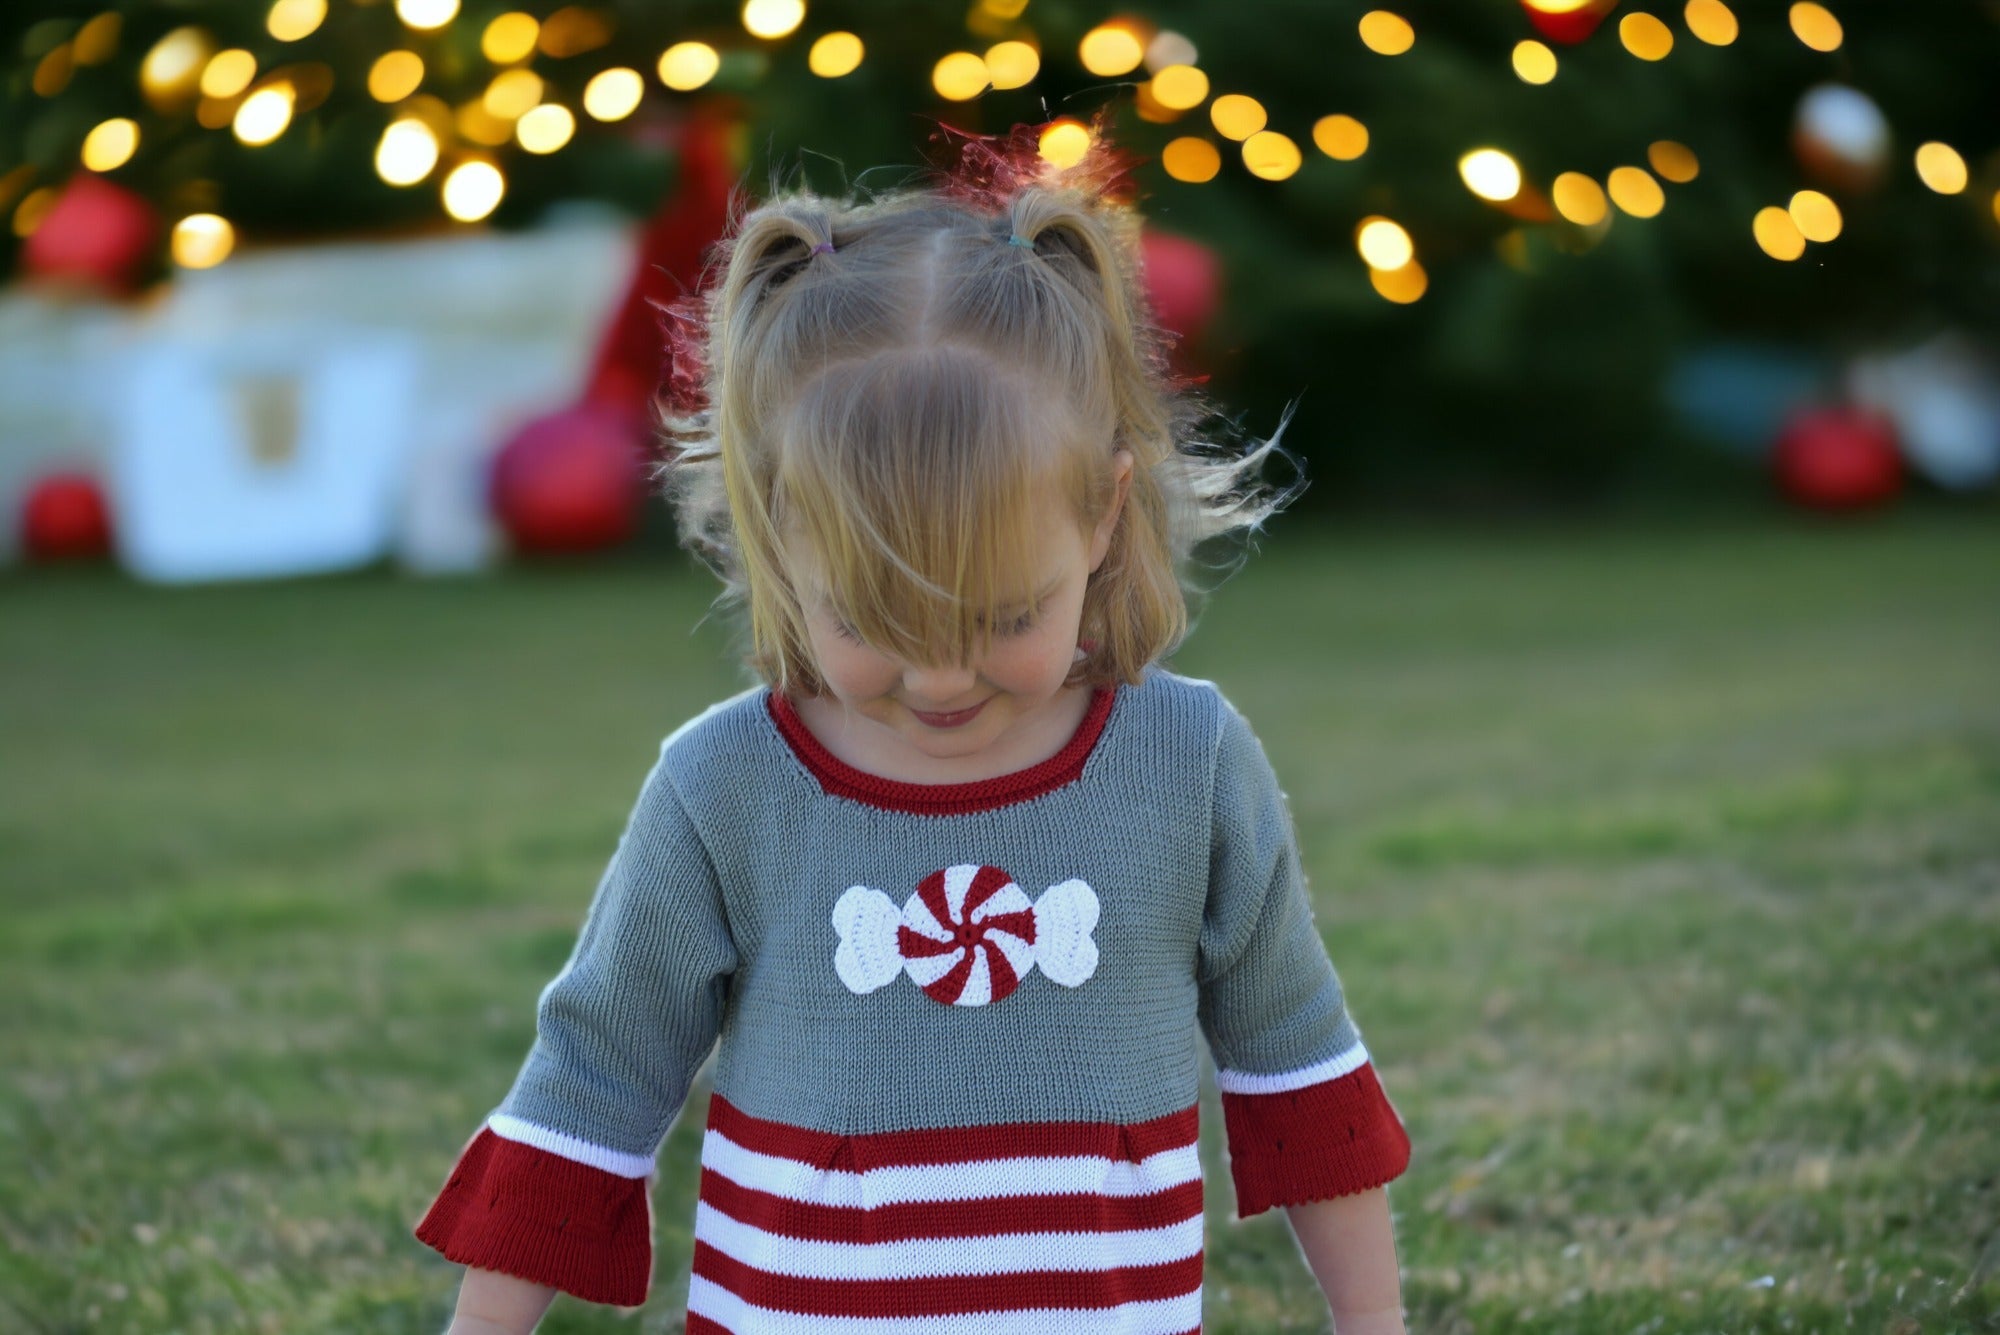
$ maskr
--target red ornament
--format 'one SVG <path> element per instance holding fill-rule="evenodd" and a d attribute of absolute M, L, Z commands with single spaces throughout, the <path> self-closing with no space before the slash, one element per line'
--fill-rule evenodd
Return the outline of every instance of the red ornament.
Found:
<path fill-rule="evenodd" d="M 155 245 L 160 223 L 156 211 L 147 199 L 93 173 L 85 172 L 73 176 L 54 205 L 23 244 L 22 258 L 23 271 L 42 278 L 75 281 L 123 294 L 134 290 Z"/>
<path fill-rule="evenodd" d="M 1773 453 L 1773 463 L 1780 486 L 1793 501 L 1809 508 L 1823 510 L 1854 510 L 1877 506 L 1893 499 L 1901 487 L 1902 467 L 1894 427 L 1888 417 L 1864 408 L 1843 407 L 1799 409 L 1785 424 Z"/>
<path fill-rule="evenodd" d="M 591 551 L 614 546 L 632 537 L 643 492 L 640 440 L 632 415 L 622 409 L 587 405 L 549 414 L 524 427 L 498 452 L 492 476 L 491 497 L 494 512 L 519 551 L 543 553 Z"/>
<path fill-rule="evenodd" d="M 103 558 L 111 549 L 111 526 L 108 506 L 97 482 L 88 475 L 66 473 L 47 476 L 30 487 L 23 504 L 21 530 L 24 550 L 33 560 L 48 561 Z"/>
<path fill-rule="evenodd" d="M 1156 322 L 1176 337 L 1176 362 L 1186 347 L 1198 344 L 1220 306 L 1222 281 L 1221 261 L 1211 248 L 1193 239 L 1148 229 L 1141 236 L 1141 254 L 1144 282 Z"/>
<path fill-rule="evenodd" d="M 1580 43 L 1590 36 L 1615 7 L 1617 0 L 1522 0 L 1523 7 L 1530 22 L 1542 35 L 1555 42 L 1571 45 Z"/>

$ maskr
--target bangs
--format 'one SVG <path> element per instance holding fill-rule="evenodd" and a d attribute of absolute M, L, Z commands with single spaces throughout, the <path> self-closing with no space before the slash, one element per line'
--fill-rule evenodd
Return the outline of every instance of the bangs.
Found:
<path fill-rule="evenodd" d="M 941 346 L 895 352 L 830 368 L 799 394 L 784 424 L 772 509 L 777 530 L 810 561 L 791 564 L 814 583 L 792 590 L 800 618 L 819 600 L 866 643 L 908 661 L 935 665 L 965 662 L 985 645 L 994 628 L 1032 608 L 1047 573 L 1039 539 L 1051 508 L 1080 525 L 1096 491 L 1095 453 L 1077 439 L 1084 427 L 1061 395 L 1002 370 L 987 353 Z M 1105 464 L 1112 448 L 1105 430 Z"/>

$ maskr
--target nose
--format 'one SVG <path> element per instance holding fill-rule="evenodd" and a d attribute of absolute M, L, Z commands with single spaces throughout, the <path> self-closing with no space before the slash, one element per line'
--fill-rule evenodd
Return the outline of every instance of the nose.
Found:
<path fill-rule="evenodd" d="M 977 675 L 971 665 L 933 665 L 905 664 L 903 678 L 904 691 L 911 703 L 919 707 L 945 708 L 964 703 L 973 692 L 977 682 Z"/>

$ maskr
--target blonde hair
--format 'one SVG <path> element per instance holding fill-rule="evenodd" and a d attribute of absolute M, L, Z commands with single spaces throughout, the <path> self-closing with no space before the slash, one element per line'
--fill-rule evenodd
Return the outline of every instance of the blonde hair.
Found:
<path fill-rule="evenodd" d="M 1065 500 L 1084 529 L 1100 521 L 1114 497 L 1116 450 L 1133 454 L 1132 482 L 1104 561 L 1087 582 L 1077 683 L 1131 682 L 1180 643 L 1189 623 L 1182 568 L 1197 541 L 1233 530 L 1253 530 L 1286 499 L 1256 480 L 1278 437 L 1239 451 L 1197 439 L 1201 411 L 1165 371 L 1164 342 L 1140 295 L 1135 219 L 1129 208 L 1080 190 L 1026 186 L 994 208 L 941 191 L 917 191 L 857 204 L 796 193 L 746 213 L 722 252 L 721 277 L 702 298 L 703 406 L 667 413 L 665 475 L 686 543 L 748 608 L 751 665 L 772 686 L 815 695 L 823 688 L 807 635 L 808 606 L 819 597 L 867 643 L 914 662 L 963 662 L 1038 567 L 1033 532 L 1050 504 Z M 810 559 L 817 581 L 804 588 L 800 555 Z"/>

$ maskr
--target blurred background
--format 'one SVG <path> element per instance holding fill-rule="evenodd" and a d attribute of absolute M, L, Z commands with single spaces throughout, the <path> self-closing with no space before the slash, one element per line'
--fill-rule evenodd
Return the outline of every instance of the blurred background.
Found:
<path fill-rule="evenodd" d="M 1392 0 L 1366 4 L 906 0 L 651 4 L 636 0 L 20 0 L 0 13 L 0 1054 L 0 1331 L 320 1331 L 442 1328 L 457 1273 L 407 1236 L 459 1146 L 504 1092 L 659 736 L 743 682 L 730 629 L 646 488 L 648 410 L 686 385 L 664 351 L 662 309 L 693 289 L 733 204 L 794 184 L 835 192 L 919 182 L 972 136 L 1012 134 L 1055 172 L 1104 139 L 1129 158 L 1148 288 L 1183 373 L 1253 435 L 1283 418 L 1311 487 L 1211 603 L 1176 666 L 1218 680 L 1263 734 L 1294 805 L 1328 942 L 1418 1153 L 1394 1196 L 1414 1329 L 1445 1331 L 2000 1331 L 2000 527 L 2000 5 L 1988 0 Z M 1232 1223 L 1226 1174 L 1211 1171 L 1210 1328 L 1323 1330 L 1317 1296 L 1278 1220 Z M 641 1327 L 679 1329 L 701 1087 L 661 1159 L 658 1278 Z M 546 1331 L 629 1329 L 619 1314 L 562 1302 Z"/>

